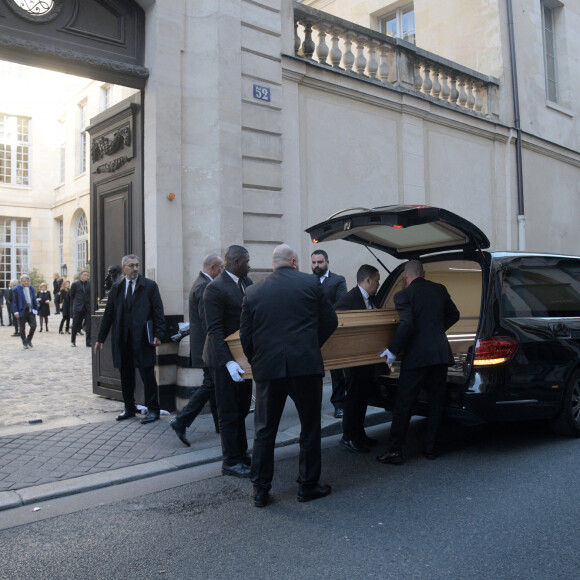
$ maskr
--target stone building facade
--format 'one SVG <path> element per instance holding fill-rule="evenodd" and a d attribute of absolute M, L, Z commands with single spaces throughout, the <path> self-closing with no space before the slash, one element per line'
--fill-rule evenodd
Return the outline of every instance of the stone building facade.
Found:
<path fill-rule="evenodd" d="M 248 247 L 254 278 L 268 274 L 272 249 L 283 240 L 298 249 L 303 271 L 308 271 L 312 245 L 304 229 L 343 208 L 404 204 L 427 204 L 444 207 L 472 221 L 488 235 L 494 249 L 541 251 L 580 254 L 579 223 L 580 153 L 578 115 L 580 6 L 573 0 L 475 0 L 469 2 L 430 0 L 401 1 L 379 0 L 165 0 L 122 1 L 144 21 L 141 82 L 128 77 L 125 84 L 142 90 L 143 136 L 144 261 L 147 275 L 159 282 L 167 314 L 187 316 L 187 296 L 203 256 L 210 251 L 222 252 L 230 243 Z M 346 248 L 334 241 L 325 247 L 331 256 L 331 268 L 343 274 L 352 286 L 358 264 L 374 260 L 364 248 Z M 408 17 L 411 6 L 414 30 L 404 40 L 383 34 L 399 18 Z M 111 81 L 111 74 L 89 65 L 100 84 Z M 71 192 L 71 221 L 83 195 Z M 53 250 L 39 262 L 56 265 Z M 517 67 L 517 84 L 513 83 L 513 53 Z M 55 218 L 52 206 L 46 213 L 47 224 Z M 114 83 L 123 84 L 123 73 L 116 73 Z M 514 87 L 518 88 L 518 109 L 514 108 Z M 0 59 L 5 47 L 0 33 Z M 168 375 L 160 384 L 176 382 Z"/>

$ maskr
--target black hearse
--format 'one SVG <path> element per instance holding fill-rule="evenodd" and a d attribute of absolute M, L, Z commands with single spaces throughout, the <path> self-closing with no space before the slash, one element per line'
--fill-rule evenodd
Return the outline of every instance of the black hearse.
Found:
<path fill-rule="evenodd" d="M 437 207 L 405 205 L 341 211 L 306 230 L 314 243 L 341 239 L 385 252 L 399 259 L 420 259 L 424 265 L 427 279 L 445 284 L 461 314 L 461 320 L 447 332 L 456 363 L 448 372 L 448 417 L 469 424 L 487 422 L 547 419 L 557 433 L 580 437 L 580 258 L 572 256 L 511 252 L 490 252 L 488 239 L 479 228 L 457 215 Z M 405 286 L 402 262 L 384 281 L 377 295 L 382 308 L 394 308 L 394 295 Z M 398 377 L 397 362 L 370 404 L 391 410 Z M 418 415 L 425 415 L 425 399 L 420 399 L 415 410 Z"/>

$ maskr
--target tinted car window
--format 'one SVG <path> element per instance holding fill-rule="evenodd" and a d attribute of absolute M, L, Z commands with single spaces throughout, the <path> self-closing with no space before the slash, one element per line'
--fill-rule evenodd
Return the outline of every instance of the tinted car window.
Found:
<path fill-rule="evenodd" d="M 502 288 L 502 316 L 509 317 L 580 317 L 580 260 L 556 258 L 522 258 L 511 261 L 506 268 Z"/>

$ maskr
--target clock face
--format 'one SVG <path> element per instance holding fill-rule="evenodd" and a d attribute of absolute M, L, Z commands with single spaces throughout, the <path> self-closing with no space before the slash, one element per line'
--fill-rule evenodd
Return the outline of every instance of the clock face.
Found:
<path fill-rule="evenodd" d="M 40 16 L 47 14 L 53 9 L 55 4 L 54 0 L 13 0 L 14 3 L 20 8 L 29 14 L 33 16 L 37 15 Z"/>
<path fill-rule="evenodd" d="M 57 17 L 61 11 L 63 6 L 63 0 L 8 0 L 8 4 L 16 14 L 27 20 L 39 23 L 46 22 Z"/>

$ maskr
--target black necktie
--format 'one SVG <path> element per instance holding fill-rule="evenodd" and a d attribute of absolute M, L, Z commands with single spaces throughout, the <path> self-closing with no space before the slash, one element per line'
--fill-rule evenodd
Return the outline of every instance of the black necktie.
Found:
<path fill-rule="evenodd" d="M 127 290 L 125 300 L 126 298 L 126 306 L 129 311 L 131 311 L 132 307 L 133 287 L 132 281 L 129 281 L 129 286 Z"/>
<path fill-rule="evenodd" d="M 245 295 L 245 289 L 244 284 L 241 278 L 239 278 L 238 281 L 238 286 L 243 295 Z"/>

